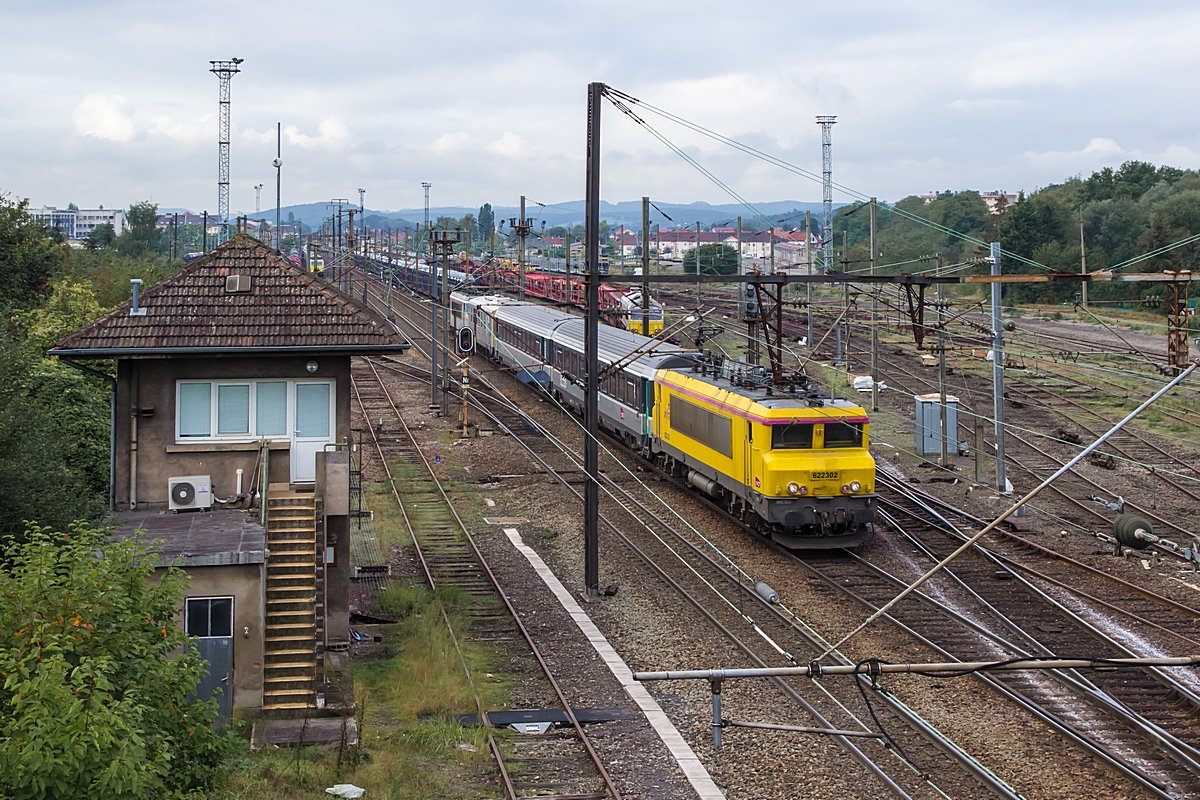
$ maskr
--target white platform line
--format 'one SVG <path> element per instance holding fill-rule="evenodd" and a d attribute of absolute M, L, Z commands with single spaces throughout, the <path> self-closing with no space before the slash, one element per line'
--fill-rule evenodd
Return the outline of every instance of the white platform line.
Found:
<path fill-rule="evenodd" d="M 724 800 L 724 796 L 687 742 L 643 685 L 633 680 L 632 671 L 611 646 L 571 594 L 560 582 L 536 551 L 524 544 L 519 531 L 513 528 L 504 528 L 505 533 L 518 551 L 522 553 L 571 617 L 627 693 L 642 711 L 681 769 L 701 800 Z"/>

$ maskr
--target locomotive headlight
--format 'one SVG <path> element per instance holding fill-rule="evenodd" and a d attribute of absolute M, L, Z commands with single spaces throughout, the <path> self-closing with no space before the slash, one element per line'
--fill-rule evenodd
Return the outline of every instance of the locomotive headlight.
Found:
<path fill-rule="evenodd" d="M 858 493 L 862 488 L 862 484 L 856 480 L 849 483 L 850 493 Z"/>
<path fill-rule="evenodd" d="M 841 492 L 844 494 L 848 494 L 850 491 L 850 484 L 846 484 L 841 486 Z"/>
<path fill-rule="evenodd" d="M 809 490 L 807 486 L 801 486 L 799 490 L 799 494 L 803 496 L 803 495 L 807 495 Z"/>
<path fill-rule="evenodd" d="M 797 482 L 792 482 L 787 485 L 787 490 L 789 494 L 794 495 L 801 493 L 801 487 Z"/>

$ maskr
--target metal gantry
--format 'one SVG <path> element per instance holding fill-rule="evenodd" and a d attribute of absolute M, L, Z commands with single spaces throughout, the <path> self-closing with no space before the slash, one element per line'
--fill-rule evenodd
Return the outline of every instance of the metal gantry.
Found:
<path fill-rule="evenodd" d="M 832 204 L 832 168 L 831 131 L 832 125 L 836 123 L 836 116 L 816 116 L 816 122 L 821 127 L 822 147 L 822 227 L 821 236 L 823 252 L 823 266 L 828 270 L 832 263 L 832 223 L 833 219 Z"/>
<path fill-rule="evenodd" d="M 219 136 L 218 209 L 217 214 L 220 226 L 217 236 L 217 244 L 223 242 L 227 236 L 227 225 L 229 214 L 230 160 L 230 87 L 232 76 L 240 71 L 239 66 L 245 59 L 233 58 L 227 61 L 210 61 L 211 67 L 210 71 L 219 77 Z"/>

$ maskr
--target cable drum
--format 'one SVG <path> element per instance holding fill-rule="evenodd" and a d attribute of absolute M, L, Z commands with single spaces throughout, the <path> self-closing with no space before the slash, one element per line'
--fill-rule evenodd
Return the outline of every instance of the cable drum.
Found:
<path fill-rule="evenodd" d="M 1146 549 L 1155 539 L 1153 531 L 1153 526 L 1148 520 L 1132 514 L 1119 514 L 1115 519 L 1113 525 L 1113 532 L 1118 542 L 1122 545 L 1137 550 Z"/>

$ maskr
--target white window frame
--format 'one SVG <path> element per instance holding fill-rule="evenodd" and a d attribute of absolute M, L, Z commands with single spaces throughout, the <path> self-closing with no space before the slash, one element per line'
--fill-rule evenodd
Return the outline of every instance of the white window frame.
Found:
<path fill-rule="evenodd" d="M 266 436 L 267 440 L 282 440 L 294 438 L 296 418 L 296 384 L 326 384 L 330 387 L 329 428 L 331 442 L 335 436 L 336 428 L 337 385 L 334 379 L 284 378 L 246 378 L 242 379 L 189 379 L 176 381 L 174 420 L 175 444 L 201 443 L 237 443 L 256 442 L 263 438 L 255 433 L 257 429 L 257 388 L 259 383 L 286 383 L 285 433 Z M 208 384 L 210 388 L 210 423 L 208 436 L 181 436 L 180 431 L 180 395 L 182 385 Z M 249 433 L 218 434 L 218 387 L 231 385 L 244 386 L 249 384 Z"/>

